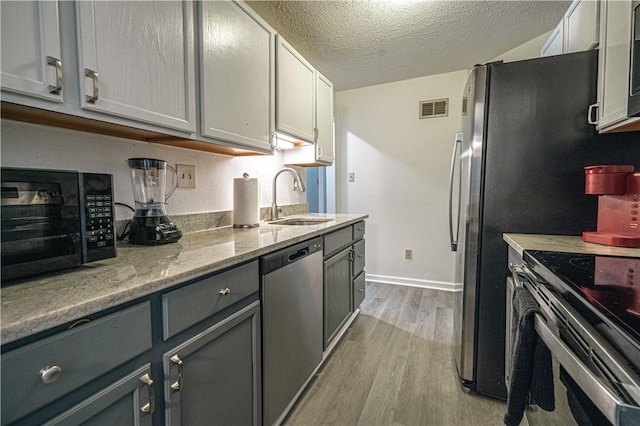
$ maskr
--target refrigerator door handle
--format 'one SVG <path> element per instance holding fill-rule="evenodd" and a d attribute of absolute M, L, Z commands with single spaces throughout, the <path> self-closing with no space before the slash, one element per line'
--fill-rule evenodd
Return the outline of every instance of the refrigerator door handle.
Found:
<path fill-rule="evenodd" d="M 449 204 L 449 227 L 450 235 L 451 251 L 457 251 L 460 219 L 460 197 L 461 197 L 459 184 L 458 187 L 458 204 L 455 234 L 455 239 L 454 236 L 453 211 L 453 199 L 454 181 L 456 165 L 458 157 L 457 155 L 459 146 L 462 147 L 462 132 L 457 132 L 456 134 L 451 163 L 450 172 Z"/>

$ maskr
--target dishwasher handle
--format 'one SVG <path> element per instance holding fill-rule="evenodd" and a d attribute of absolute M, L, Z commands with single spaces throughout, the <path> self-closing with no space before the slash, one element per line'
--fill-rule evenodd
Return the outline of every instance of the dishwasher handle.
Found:
<path fill-rule="evenodd" d="M 302 258 L 306 256 L 310 253 L 309 247 L 305 247 L 305 248 L 299 250 L 295 252 L 288 255 L 288 260 L 289 262 L 293 262 Z"/>

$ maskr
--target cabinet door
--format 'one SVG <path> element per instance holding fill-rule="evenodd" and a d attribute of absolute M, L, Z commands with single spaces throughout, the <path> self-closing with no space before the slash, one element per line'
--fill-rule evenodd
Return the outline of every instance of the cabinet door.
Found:
<path fill-rule="evenodd" d="M 561 54 L 563 53 L 564 43 L 563 28 L 565 22 L 561 21 L 552 32 L 549 38 L 541 50 L 541 56 L 549 56 Z"/>
<path fill-rule="evenodd" d="M 201 10 L 200 17 L 201 21 L 199 46 L 201 81 L 202 135 L 239 144 L 243 146 L 270 151 L 274 107 L 275 59 L 274 44 L 275 32 L 253 12 L 241 3 L 226 1 L 205 1 L 199 3 Z"/>
<path fill-rule="evenodd" d="M 62 425 L 81 424 L 89 426 L 130 425 L 151 426 L 152 414 L 155 408 L 155 400 L 154 383 L 150 374 L 150 365 L 147 364 L 74 407 L 53 419 L 45 423 L 45 425 Z"/>
<path fill-rule="evenodd" d="M 11 91 L 57 102 L 62 102 L 62 71 L 60 37 L 57 1 L 2 1 L 1 6 L 1 53 L 2 89 Z"/>
<path fill-rule="evenodd" d="M 602 1 L 601 6 L 601 20 L 600 43 L 598 78 L 598 90 L 599 112 L 598 127 L 601 131 L 608 126 L 615 124 L 627 118 L 627 112 L 629 85 L 629 79 L 622 76 L 628 76 L 630 60 L 631 20 L 631 1 Z"/>
<path fill-rule="evenodd" d="M 333 84 L 325 77 L 316 71 L 317 80 L 316 78 L 316 119 L 317 139 L 316 144 L 317 156 L 317 160 L 331 164 L 334 159 L 334 141 L 333 118 Z"/>
<path fill-rule="evenodd" d="M 363 239 L 353 245 L 354 254 L 353 259 L 353 275 L 354 277 L 360 274 L 364 270 L 365 264 L 365 240 Z"/>
<path fill-rule="evenodd" d="M 82 108 L 101 112 L 183 131 L 195 131 L 195 98 L 192 1 L 186 1 L 79 1 L 77 3 L 78 53 Z"/>
<path fill-rule="evenodd" d="M 571 5 L 565 15 L 564 20 L 564 53 L 569 53 L 594 49 L 598 44 L 599 36 L 598 31 L 600 2 L 592 0 L 575 0 Z"/>
<path fill-rule="evenodd" d="M 260 370 L 260 341 L 259 302 L 257 301 L 192 338 L 163 355 L 163 363 L 165 374 L 165 385 L 166 425 L 256 425 L 261 423 L 260 408 L 261 393 Z"/>
<path fill-rule="evenodd" d="M 353 281 L 353 305 L 354 303 L 353 310 L 358 309 L 362 302 L 365 298 L 366 294 L 366 286 L 365 273 L 361 272 Z"/>
<path fill-rule="evenodd" d="M 293 137 L 309 142 L 315 142 L 314 128 L 315 120 L 315 69 L 279 35 L 276 38 L 277 47 L 276 66 L 276 129 Z"/>
<path fill-rule="evenodd" d="M 351 284 L 352 278 L 351 267 L 353 250 L 349 247 L 324 262 L 324 340 L 326 349 L 347 320 L 352 310 L 352 303 L 351 299 L 352 295 Z"/>

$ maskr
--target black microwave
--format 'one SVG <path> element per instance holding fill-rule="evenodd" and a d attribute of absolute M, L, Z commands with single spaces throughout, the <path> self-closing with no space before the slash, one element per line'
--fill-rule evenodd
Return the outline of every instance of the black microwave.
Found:
<path fill-rule="evenodd" d="M 113 177 L 109 174 L 86 173 L 70 171 L 12 168 L 1 168 L 1 276 L 3 286 L 8 281 L 29 276 L 75 267 L 81 264 L 116 256 L 113 198 Z"/>

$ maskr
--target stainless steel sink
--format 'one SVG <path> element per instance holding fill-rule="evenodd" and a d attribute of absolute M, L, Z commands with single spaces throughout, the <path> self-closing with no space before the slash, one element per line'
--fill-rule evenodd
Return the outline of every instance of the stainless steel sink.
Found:
<path fill-rule="evenodd" d="M 334 219 L 325 218 L 307 217 L 305 218 L 294 218 L 282 219 L 274 221 L 268 222 L 269 224 L 276 225 L 286 225 L 301 226 L 305 226 L 314 225 L 331 221 Z"/>

